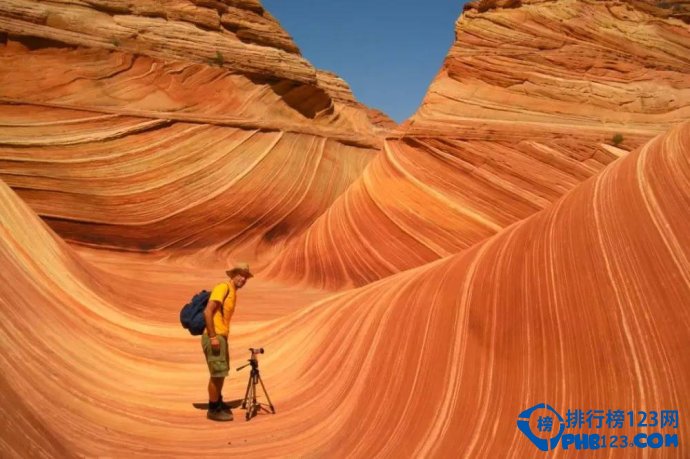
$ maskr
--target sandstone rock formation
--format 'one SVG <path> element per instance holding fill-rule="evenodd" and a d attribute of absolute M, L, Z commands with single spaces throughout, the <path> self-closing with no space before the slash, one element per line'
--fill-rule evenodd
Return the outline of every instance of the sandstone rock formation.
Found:
<path fill-rule="evenodd" d="M 586 178 L 598 173 L 608 164 L 674 124 L 690 118 L 690 26 L 659 8 L 640 8 L 640 2 L 607 2 L 571 0 L 483 3 L 471 5 L 456 24 L 456 41 L 417 113 L 388 137 L 382 153 L 367 168 L 360 179 L 303 235 L 293 241 L 269 269 L 272 276 L 329 288 L 359 285 L 456 253 L 545 207 Z"/>
<path fill-rule="evenodd" d="M 659 137 L 571 191 L 549 208 L 460 254 L 315 303 L 268 322 L 244 321 L 237 322 L 231 359 L 238 363 L 248 347 L 260 341 L 268 350 L 261 369 L 279 413 L 229 425 L 200 425 L 200 417 L 190 405 L 190 397 L 204 381 L 197 348 L 181 335 L 177 324 L 159 322 L 169 307 L 148 297 L 149 317 L 130 307 L 126 281 L 91 270 L 7 187 L 0 184 L 0 264 L 0 333 L 3 349 L 2 395 L 3 442 L 10 456 L 133 455 L 140 457 L 231 454 L 256 456 L 343 455 L 362 457 L 385 456 L 452 456 L 461 450 L 470 457 L 531 456 L 537 450 L 515 430 L 516 414 L 531 404 L 547 401 L 555 407 L 674 407 L 684 412 L 690 407 L 687 347 L 690 316 L 683 306 L 690 298 L 690 240 L 686 215 L 690 198 L 690 123 Z M 12 298 L 23 298 L 43 319 L 27 328 Z M 138 268 L 163 290 L 176 287 L 151 264 Z M 232 377 L 225 393 L 242 394 L 245 378 Z M 685 445 L 690 432 L 682 423 L 678 442 Z M 676 457 L 677 449 L 656 450 L 659 457 Z M 626 457 L 644 457 L 644 449 L 626 450 Z M 26 365 L 41 355 L 41 365 Z"/>
<path fill-rule="evenodd" d="M 129 53 L 145 55 L 165 60 L 176 59 L 201 63 L 212 61 L 241 72 L 288 79 L 312 84 L 316 82 L 316 70 L 298 54 L 298 49 L 290 37 L 271 16 L 264 11 L 258 1 L 237 2 L 173 0 L 157 1 L 89 0 L 42 2 L 26 0 L 6 0 L 0 13 L 0 30 L 13 36 L 32 37 L 32 43 L 50 41 L 66 45 L 118 50 Z"/>
<path fill-rule="evenodd" d="M 0 29 L 5 35 L 0 58 L 0 176 L 66 239 L 99 246 L 148 251 L 172 247 L 202 250 L 224 259 L 231 249 L 251 260 L 307 227 L 358 176 L 379 147 L 380 123 L 353 97 L 346 83 L 332 73 L 318 71 L 302 58 L 292 40 L 257 2 L 122 2 L 118 1 L 46 2 L 11 0 L 0 9 Z"/>
<path fill-rule="evenodd" d="M 6 0 L 0 10 L 0 456 L 15 457 L 356 457 L 533 457 L 538 450 L 515 427 L 519 412 L 544 401 L 564 412 L 569 409 L 690 410 L 690 223 L 690 30 L 682 1 L 484 0 L 469 5 L 457 24 L 457 40 L 417 114 L 400 126 L 354 99 L 345 81 L 306 62 L 292 40 L 257 0 L 54 0 L 48 1 Z M 235 400 L 245 393 L 247 373 L 232 371 L 222 393 L 235 407 L 235 422 L 218 425 L 205 420 L 208 374 L 198 341 L 179 326 L 178 311 L 192 294 L 222 279 L 225 264 L 239 258 L 251 261 L 257 274 L 241 292 L 232 325 L 231 366 L 243 365 L 249 347 L 263 346 L 261 373 L 278 412 L 245 422 Z M 654 457 L 679 457 L 690 440 L 690 428 L 682 418 L 678 431 L 680 448 L 654 450 Z M 623 457 L 649 457 L 648 450 L 609 450 Z"/>

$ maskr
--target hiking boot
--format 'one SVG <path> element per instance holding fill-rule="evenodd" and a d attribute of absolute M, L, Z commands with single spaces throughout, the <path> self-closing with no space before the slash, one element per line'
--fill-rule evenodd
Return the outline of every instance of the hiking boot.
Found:
<path fill-rule="evenodd" d="M 211 420 L 218 421 L 233 421 L 233 416 L 231 412 L 220 409 L 222 410 L 211 410 L 207 411 L 207 418 Z"/>
<path fill-rule="evenodd" d="M 221 399 L 221 409 L 226 411 L 230 411 L 231 407 L 230 405 L 226 403 Z"/>

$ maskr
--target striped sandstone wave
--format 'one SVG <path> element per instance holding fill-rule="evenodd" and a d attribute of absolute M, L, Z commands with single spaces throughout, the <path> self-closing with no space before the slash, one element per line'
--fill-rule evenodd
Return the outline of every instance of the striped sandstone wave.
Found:
<path fill-rule="evenodd" d="M 190 393 L 203 400 L 203 361 L 175 322 L 157 323 L 126 312 L 126 296 L 113 279 L 101 278 L 99 288 L 84 277 L 85 264 L 5 184 L 0 186 L 2 234 L 0 241 L 0 336 L 2 344 L 3 443 L 11 456 L 131 455 L 139 457 L 234 454 L 255 457 L 296 456 L 403 457 L 463 455 L 467 457 L 523 457 L 534 454 L 534 446 L 514 427 L 517 414 L 526 407 L 545 401 L 556 407 L 631 407 L 689 409 L 688 310 L 690 295 L 690 245 L 687 213 L 690 203 L 690 123 L 660 136 L 573 189 L 551 207 L 513 225 L 466 251 L 352 291 L 339 293 L 273 320 L 237 322 L 231 360 L 240 362 L 247 347 L 260 342 L 267 350 L 261 369 L 279 414 L 260 416 L 248 423 L 205 424 L 190 406 Z M 226 393 L 243 394 L 246 375 L 232 375 Z M 27 325 L 15 301 L 31 306 L 41 319 Z M 690 431 L 682 422 L 678 431 L 680 446 L 688 442 Z M 620 457 L 645 457 L 644 449 L 618 451 Z M 166 306 L 151 299 L 151 313 L 169 311 Z M 656 450 L 658 457 L 676 457 L 677 449 Z"/>
<path fill-rule="evenodd" d="M 256 261 L 308 227 L 359 175 L 380 147 L 381 120 L 354 99 L 346 83 L 333 74 L 317 70 L 301 57 L 289 36 L 258 2 L 169 2 L 165 8 L 144 2 L 89 2 L 76 4 L 12 0 L 0 10 L 0 177 L 65 239 L 87 245 L 145 252 L 178 249 L 176 254 L 205 252 L 211 258 L 225 260 L 232 254 Z M 194 44 L 194 37 L 204 41 L 204 46 Z"/>
<path fill-rule="evenodd" d="M 386 138 L 384 151 L 367 167 L 360 179 L 306 232 L 291 242 L 267 271 L 269 275 L 292 282 L 335 289 L 361 285 L 468 248 L 494 233 L 548 206 L 579 183 L 603 170 L 607 165 L 673 125 L 690 118 L 690 25 L 673 16 L 678 10 L 670 1 L 664 9 L 647 6 L 646 2 L 606 2 L 572 0 L 536 1 L 483 1 L 469 7 L 456 23 L 456 40 L 417 113 Z"/>

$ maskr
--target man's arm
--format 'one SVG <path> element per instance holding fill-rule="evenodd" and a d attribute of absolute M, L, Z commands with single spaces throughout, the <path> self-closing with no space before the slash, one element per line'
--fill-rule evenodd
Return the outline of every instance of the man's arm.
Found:
<path fill-rule="evenodd" d="M 212 338 L 216 336 L 215 327 L 213 320 L 213 316 L 220 306 L 220 302 L 213 300 L 209 300 L 206 307 L 204 311 L 204 315 L 206 326 L 208 332 L 208 336 Z"/>
<path fill-rule="evenodd" d="M 209 338 L 211 339 L 211 344 L 214 350 L 220 347 L 220 344 L 216 335 L 214 322 L 213 321 L 213 316 L 220 306 L 220 302 L 215 300 L 209 300 L 206 307 L 204 311 L 204 316 Z"/>

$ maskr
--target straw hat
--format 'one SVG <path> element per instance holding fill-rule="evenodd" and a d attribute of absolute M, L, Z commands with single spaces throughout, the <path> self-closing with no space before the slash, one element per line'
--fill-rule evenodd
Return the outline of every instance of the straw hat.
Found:
<path fill-rule="evenodd" d="M 253 277 L 253 274 L 251 272 L 247 263 L 237 263 L 233 268 L 226 271 L 227 276 L 231 278 L 237 274 L 241 274 L 247 278 Z"/>

